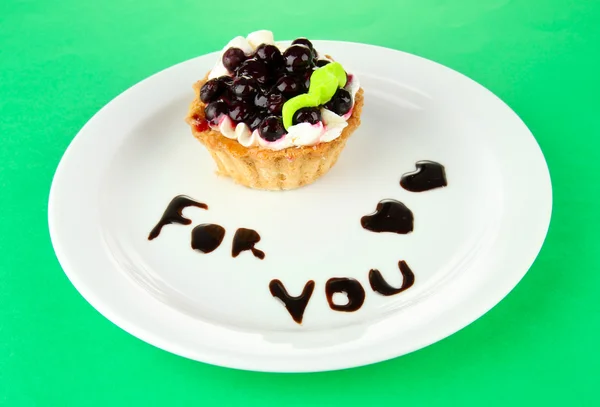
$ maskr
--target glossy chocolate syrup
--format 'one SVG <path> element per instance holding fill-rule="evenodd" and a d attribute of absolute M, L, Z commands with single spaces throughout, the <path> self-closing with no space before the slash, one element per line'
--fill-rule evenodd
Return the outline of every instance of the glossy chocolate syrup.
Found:
<path fill-rule="evenodd" d="M 420 161 L 416 163 L 417 171 L 405 174 L 401 178 L 400 185 L 405 189 L 412 192 L 421 192 L 433 189 L 447 186 L 447 183 L 444 166 L 436 162 L 430 161 Z"/>
<path fill-rule="evenodd" d="M 193 206 L 204 209 L 208 209 L 207 205 L 203 203 L 197 202 L 187 196 L 179 195 L 172 199 L 159 221 L 149 234 L 148 240 L 152 240 L 157 237 L 158 237 L 164 225 L 176 223 L 176 224 L 189 225 L 191 220 L 183 216 L 182 212 L 186 207 Z"/>
<path fill-rule="evenodd" d="M 265 256 L 264 252 L 254 247 L 261 239 L 260 235 L 254 230 L 250 229 L 243 228 L 239 228 L 236 232 L 233 239 L 232 251 L 232 255 L 235 259 L 242 251 L 251 250 L 255 257 L 256 257 L 262 260 Z"/>
<path fill-rule="evenodd" d="M 401 234 L 407 234 L 413 231 L 414 223 L 414 218 L 411 210 L 402 203 L 395 200 L 388 199 L 380 201 L 377 205 L 375 213 L 361 217 L 361 223 L 362 227 L 373 232 L 389 232 Z"/>
<path fill-rule="evenodd" d="M 415 278 L 414 274 L 405 261 L 399 261 L 398 266 L 403 277 L 403 281 L 400 288 L 394 288 L 386 282 L 379 270 L 375 269 L 370 270 L 369 275 L 369 280 L 372 290 L 382 295 L 387 296 L 395 295 L 404 291 L 411 287 L 414 284 Z"/>
<path fill-rule="evenodd" d="M 222 226 L 215 224 L 201 224 L 194 228 L 191 233 L 191 246 L 194 250 L 198 250 L 204 253 L 210 253 L 219 247 L 225 235 L 225 230 Z"/>
<path fill-rule="evenodd" d="M 299 296 L 294 297 L 289 294 L 281 281 L 276 278 L 269 283 L 269 288 L 272 295 L 282 301 L 285 307 L 295 322 L 301 324 L 305 310 L 314 290 L 315 282 L 311 280 L 306 283 L 302 292 Z"/>
<path fill-rule="evenodd" d="M 331 309 L 336 311 L 351 312 L 357 311 L 363 305 L 365 298 L 365 292 L 361 284 L 357 280 L 349 278 L 332 278 L 327 281 L 325 289 L 327 300 Z M 346 293 L 348 299 L 348 303 L 343 305 L 338 305 L 333 302 L 333 295 L 336 293 L 342 293 Z"/>

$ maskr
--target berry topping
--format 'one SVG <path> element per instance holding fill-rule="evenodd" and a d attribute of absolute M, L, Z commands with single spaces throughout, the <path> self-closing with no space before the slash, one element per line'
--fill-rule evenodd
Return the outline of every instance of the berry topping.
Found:
<path fill-rule="evenodd" d="M 282 94 L 278 93 L 271 93 L 268 97 L 268 101 L 267 108 L 269 112 L 273 114 L 279 115 L 281 114 L 283 105 L 286 101 Z"/>
<path fill-rule="evenodd" d="M 222 60 L 223 64 L 228 71 L 232 73 L 236 71 L 242 63 L 246 60 L 246 56 L 243 51 L 239 48 L 231 47 L 223 54 Z"/>
<path fill-rule="evenodd" d="M 206 120 L 201 120 L 203 121 L 198 122 L 195 126 L 196 131 L 201 132 L 202 132 L 206 131 L 210 129 L 209 124 Z"/>
<path fill-rule="evenodd" d="M 315 49 L 314 48 L 312 43 L 306 38 L 296 38 L 292 43 L 292 45 L 297 45 L 295 44 L 303 45 L 307 47 L 311 50 Z"/>
<path fill-rule="evenodd" d="M 231 88 L 233 95 L 239 98 L 246 99 L 251 99 L 256 95 L 258 87 L 254 79 L 242 76 L 234 79 Z"/>
<path fill-rule="evenodd" d="M 259 126 L 263 119 L 264 118 L 259 115 L 255 114 L 246 120 L 245 123 L 247 124 L 251 131 L 252 131 L 256 130 Z"/>
<path fill-rule="evenodd" d="M 228 106 L 228 110 L 230 106 L 231 106 L 232 102 L 238 100 L 231 95 L 229 90 L 223 94 L 218 100 L 224 103 Z"/>
<path fill-rule="evenodd" d="M 302 108 L 296 111 L 293 117 L 293 124 L 303 123 L 306 122 L 312 124 L 318 124 L 321 120 L 321 114 L 319 108 L 310 107 Z"/>
<path fill-rule="evenodd" d="M 263 119 L 258 129 L 260 137 L 267 141 L 273 142 L 283 137 L 286 134 L 281 117 L 274 116 L 270 116 Z"/>
<path fill-rule="evenodd" d="M 226 103 L 222 101 L 216 101 L 208 104 L 205 109 L 205 117 L 208 122 L 214 125 L 216 125 L 218 121 L 219 116 L 223 115 L 228 113 L 228 107 Z"/>
<path fill-rule="evenodd" d="M 214 101 L 223 93 L 226 88 L 226 84 L 219 79 L 219 78 L 215 78 L 208 81 L 201 87 L 200 94 L 200 100 L 204 103 L 209 103 Z"/>
<path fill-rule="evenodd" d="M 309 70 L 303 74 L 300 79 L 300 84 L 302 92 L 304 93 L 308 92 L 310 85 L 310 79 L 312 75 L 313 71 L 314 70 Z"/>
<path fill-rule="evenodd" d="M 257 37 L 250 43 L 252 48 L 258 46 L 252 56 L 244 43 L 231 42 L 222 57 L 223 66 L 232 74 L 207 81 L 200 90 L 200 99 L 205 105 L 205 119 L 199 119 L 194 124 L 197 129 L 216 125 L 222 115 L 228 115 L 235 126 L 240 123 L 244 123 L 253 131 L 257 130 L 262 139 L 271 142 L 281 139 L 290 126 L 303 123 L 314 125 L 322 122 L 321 109 L 324 107 L 339 115 L 345 115 L 352 107 L 352 96 L 344 87 L 350 79 L 340 64 L 320 58 L 311 41 L 305 38 L 296 38 L 286 50 L 282 51 L 270 41 Z"/>
<path fill-rule="evenodd" d="M 194 127 L 196 131 L 201 132 L 203 132 L 209 130 L 209 124 L 207 120 L 201 119 L 199 116 L 195 115 L 192 118 Z"/>
<path fill-rule="evenodd" d="M 332 98 L 329 102 L 325 104 L 325 108 L 341 116 L 347 113 L 351 109 L 352 105 L 352 98 L 350 94 L 346 89 L 340 88 L 336 92 Z"/>
<path fill-rule="evenodd" d="M 267 66 L 263 61 L 259 60 L 252 58 L 254 59 L 249 59 L 242 63 L 237 73 L 237 76 L 246 76 L 253 79 L 261 85 L 265 85 L 271 80 Z"/>
<path fill-rule="evenodd" d="M 217 78 L 220 82 L 222 82 L 225 86 L 226 87 L 230 86 L 233 81 L 233 78 L 225 75 L 226 76 L 221 76 Z"/>
<path fill-rule="evenodd" d="M 304 38 L 296 38 L 292 43 L 292 45 L 301 45 L 305 46 L 311 50 L 311 52 L 313 59 L 317 59 L 317 52 L 315 48 L 314 50 L 313 44 L 308 39 Z"/>
<path fill-rule="evenodd" d="M 230 104 L 229 112 L 229 116 L 235 123 L 244 122 L 250 118 L 254 112 L 253 107 L 246 103 L 242 101 L 235 101 Z"/>
<path fill-rule="evenodd" d="M 305 71 L 309 67 L 312 62 L 312 51 L 307 47 L 303 45 L 293 45 L 286 49 L 283 55 L 287 71 L 294 73 L 299 73 Z"/>
<path fill-rule="evenodd" d="M 261 92 L 258 92 L 254 98 L 254 102 L 255 106 L 262 110 L 267 109 L 268 103 L 269 100 L 267 96 Z"/>
<path fill-rule="evenodd" d="M 280 50 L 276 46 L 269 44 L 261 44 L 257 49 L 255 55 L 256 59 L 261 60 L 268 64 L 272 69 L 277 68 L 283 65 L 283 57 Z"/>
<path fill-rule="evenodd" d="M 300 93 L 302 90 L 299 85 L 296 79 L 289 75 L 284 75 L 275 84 L 274 88 L 281 93 L 286 96 L 293 96 Z"/>

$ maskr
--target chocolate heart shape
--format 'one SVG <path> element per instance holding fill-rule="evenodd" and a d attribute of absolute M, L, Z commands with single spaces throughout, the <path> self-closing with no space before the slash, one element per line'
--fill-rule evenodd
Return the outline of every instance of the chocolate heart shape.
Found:
<path fill-rule="evenodd" d="M 412 192 L 422 192 L 441 187 L 446 187 L 447 183 L 444 166 L 436 162 L 430 161 L 420 161 L 416 163 L 417 171 L 405 174 L 401 178 L 400 185 L 405 189 Z"/>
<path fill-rule="evenodd" d="M 384 232 L 390 232 L 400 234 L 407 234 L 412 232 L 414 227 L 414 217 L 412 211 L 401 202 L 390 199 L 380 201 L 377 205 L 375 213 L 361 217 L 361 225 L 366 229 L 377 233 Z"/>

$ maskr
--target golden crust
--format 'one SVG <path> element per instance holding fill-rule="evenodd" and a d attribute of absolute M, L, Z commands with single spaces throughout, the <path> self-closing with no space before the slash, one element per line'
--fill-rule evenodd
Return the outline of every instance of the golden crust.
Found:
<path fill-rule="evenodd" d="M 192 134 L 208 149 L 218 166 L 220 174 L 231 177 L 238 183 L 252 188 L 272 190 L 291 189 L 311 183 L 328 171 L 335 163 L 350 136 L 359 125 L 364 101 L 363 90 L 359 89 L 356 95 L 354 107 L 346 127 L 338 138 L 330 142 L 322 143 L 312 146 L 291 147 L 277 151 L 263 148 L 259 146 L 247 148 L 241 145 L 237 140 L 229 139 L 217 131 L 210 129 L 203 131 L 198 131 L 197 125 L 205 119 L 204 112 L 205 104 L 200 101 L 199 93 L 202 85 L 207 81 L 206 77 L 193 85 L 196 98 L 190 105 L 186 120 L 192 130 Z"/>

